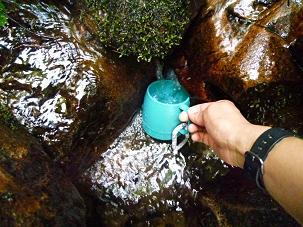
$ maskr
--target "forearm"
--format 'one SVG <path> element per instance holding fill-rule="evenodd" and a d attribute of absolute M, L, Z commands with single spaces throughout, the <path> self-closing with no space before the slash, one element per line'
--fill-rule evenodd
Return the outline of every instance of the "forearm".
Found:
<path fill-rule="evenodd" d="M 303 140 L 293 137 L 289 137 L 284 139 L 276 145 L 270 153 L 265 161 L 264 166 L 264 174 L 263 178 L 266 189 L 273 198 L 302 224 L 303 224 Z"/>
<path fill-rule="evenodd" d="M 205 143 L 214 149 L 219 157 L 230 165 L 236 166 L 243 168 L 245 163 L 245 169 L 253 175 L 257 173 L 256 168 L 252 165 L 247 169 L 247 165 L 252 164 L 254 159 L 249 159 L 250 155 L 246 156 L 248 162 L 245 162 L 245 152 L 257 149 L 262 152 L 255 152 L 255 155 L 259 153 L 264 161 L 264 174 L 263 178 L 266 189 L 273 197 L 276 200 L 303 225 L 303 140 L 293 137 L 287 137 L 278 142 L 269 153 L 267 158 L 265 159 L 265 153 L 268 148 L 260 149 L 260 142 L 269 146 L 281 138 L 284 138 L 280 136 L 292 136 L 292 134 L 286 132 L 275 134 L 276 140 L 270 141 L 261 140 L 260 136 L 265 132 L 269 133 L 276 130 L 265 126 L 250 124 L 230 101 L 222 100 L 220 101 L 202 104 L 189 108 L 188 115 L 185 113 L 179 118 L 186 123 L 189 119 L 193 122 L 188 129 L 194 141 L 200 141 Z M 270 139 L 275 139 L 269 134 L 265 134 Z M 255 144 L 259 137 L 260 139 L 255 148 Z"/>

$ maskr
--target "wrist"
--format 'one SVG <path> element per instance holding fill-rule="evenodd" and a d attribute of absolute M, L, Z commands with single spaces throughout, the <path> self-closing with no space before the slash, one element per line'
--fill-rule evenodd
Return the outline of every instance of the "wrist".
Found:
<path fill-rule="evenodd" d="M 236 154 L 237 152 L 236 158 L 237 158 L 236 162 L 238 167 L 243 168 L 245 159 L 245 152 L 249 151 L 252 147 L 255 142 L 260 135 L 269 129 L 271 128 L 267 126 L 257 125 L 256 125 L 249 123 L 243 127 L 239 133 L 239 135 L 238 139 L 236 143 Z"/>

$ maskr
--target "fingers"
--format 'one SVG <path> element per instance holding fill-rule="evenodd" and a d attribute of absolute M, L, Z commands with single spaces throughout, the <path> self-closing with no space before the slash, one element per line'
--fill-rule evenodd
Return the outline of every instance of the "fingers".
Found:
<path fill-rule="evenodd" d="M 181 112 L 181 114 L 179 116 L 180 121 L 183 122 L 187 122 L 189 119 L 187 112 L 183 112 L 185 111 Z"/>
<path fill-rule="evenodd" d="M 202 128 L 194 124 L 190 124 L 188 128 L 188 130 L 191 134 L 191 137 L 194 142 L 202 142 L 208 145 L 209 145 L 209 136 L 205 130 L 205 129 Z"/>
<path fill-rule="evenodd" d="M 203 111 L 213 102 L 208 102 L 210 103 L 205 103 L 193 106 L 189 108 L 188 112 L 183 111 L 179 116 L 180 121 L 183 122 L 189 121 L 189 119 L 195 123 L 199 125 L 201 124 L 199 124 L 202 120 L 202 115 Z"/>
<path fill-rule="evenodd" d="M 194 124 L 190 124 L 188 127 L 188 131 L 193 134 L 194 133 L 199 132 L 197 131 L 202 131 L 201 127 L 198 126 Z"/>
<path fill-rule="evenodd" d="M 205 103 L 197 105 L 194 106 L 189 108 L 188 112 L 182 112 L 179 116 L 180 121 L 185 122 L 189 121 L 190 119 L 193 123 L 194 124 L 190 124 L 188 128 L 188 131 L 192 134 L 191 137 L 194 142 L 202 142 L 206 144 L 207 145 L 209 145 L 210 138 L 206 131 L 205 130 L 204 125 L 205 127 L 203 113 L 207 107 L 213 103 L 214 102 L 208 102 L 210 103 Z"/>
<path fill-rule="evenodd" d="M 192 134 L 191 137 L 194 142 L 202 142 L 202 140 L 203 136 L 201 132 L 199 132 Z"/>
<path fill-rule="evenodd" d="M 195 142 L 202 142 L 207 145 L 209 146 L 210 144 L 209 135 L 205 132 L 204 132 L 199 131 L 191 135 L 191 139 Z"/>
<path fill-rule="evenodd" d="M 210 103 L 205 103 L 197 105 L 194 106 L 189 108 L 188 112 L 188 116 L 191 121 L 196 124 L 200 126 L 204 126 L 205 125 L 204 123 L 203 116 L 203 112 L 208 106 L 212 104 L 212 102 L 208 102 Z"/>

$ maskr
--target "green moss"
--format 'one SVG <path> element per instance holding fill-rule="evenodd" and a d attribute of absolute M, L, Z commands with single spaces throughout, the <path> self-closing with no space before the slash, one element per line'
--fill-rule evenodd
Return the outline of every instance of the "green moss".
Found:
<path fill-rule="evenodd" d="M 1 0 L 0 3 L 0 27 L 4 27 L 2 26 L 6 25 L 8 18 L 7 19 L 6 9 L 3 3 L 2 2 Z"/>
<path fill-rule="evenodd" d="M 136 56 L 138 60 L 149 61 L 153 58 L 163 58 L 169 53 L 172 48 L 180 43 L 186 25 L 189 21 L 189 0 L 100 0 L 86 0 L 87 5 L 94 15 L 99 24 L 99 36 L 103 44 L 108 47 L 113 48 L 122 56 L 128 56 L 132 55 Z"/>
<path fill-rule="evenodd" d="M 11 111 L 8 107 L 0 103 L 0 123 L 5 125 L 9 127 L 10 129 L 15 130 L 18 128 L 19 122 L 16 120 Z"/>

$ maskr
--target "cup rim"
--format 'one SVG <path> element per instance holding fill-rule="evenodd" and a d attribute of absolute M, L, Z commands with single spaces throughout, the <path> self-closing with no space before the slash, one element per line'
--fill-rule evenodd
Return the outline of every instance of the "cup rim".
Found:
<path fill-rule="evenodd" d="M 152 86 L 157 83 L 160 83 L 164 81 L 175 82 L 174 80 L 160 79 L 162 80 L 158 80 L 153 82 L 148 86 L 147 91 L 148 92 L 146 92 L 149 97 L 150 98 L 157 103 L 158 103 L 165 106 L 180 106 L 180 105 L 188 102 L 189 100 L 190 102 L 190 98 L 189 94 L 188 96 L 184 101 L 177 103 L 167 103 L 161 102 L 152 96 L 151 95 L 149 91 L 151 87 Z M 184 89 L 183 86 L 182 88 Z M 187 92 L 186 89 L 185 91 Z"/>

